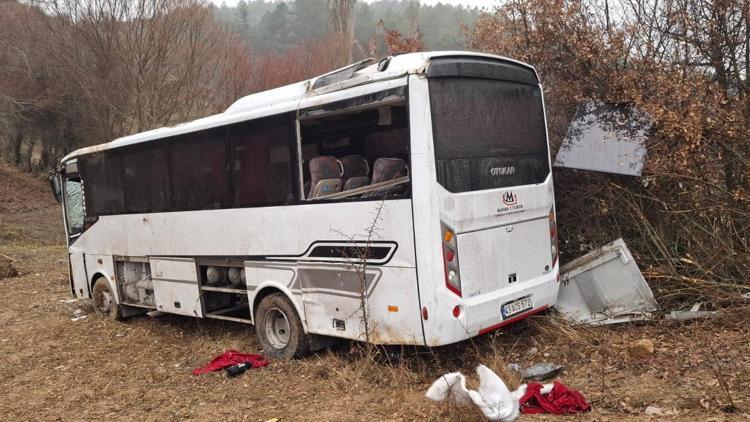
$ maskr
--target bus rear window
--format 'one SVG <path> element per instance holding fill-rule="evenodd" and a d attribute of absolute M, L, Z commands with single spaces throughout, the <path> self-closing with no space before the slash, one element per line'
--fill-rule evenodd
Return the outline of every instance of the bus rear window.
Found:
<path fill-rule="evenodd" d="M 549 173 L 549 167 L 544 116 L 540 87 L 513 82 L 486 79 L 447 77 L 430 79 L 429 83 L 437 176 L 438 182 L 448 190 L 454 193 L 539 183 L 543 182 Z"/>

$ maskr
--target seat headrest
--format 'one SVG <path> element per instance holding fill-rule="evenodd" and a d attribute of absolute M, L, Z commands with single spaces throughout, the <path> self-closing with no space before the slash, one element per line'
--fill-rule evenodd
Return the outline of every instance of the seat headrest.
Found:
<path fill-rule="evenodd" d="M 374 162 L 373 170 L 372 183 L 382 182 L 409 175 L 408 174 L 408 167 L 405 160 L 397 158 L 379 158 Z"/>
<path fill-rule="evenodd" d="M 366 160 L 360 155 L 349 155 L 340 159 L 343 170 L 342 179 L 345 181 L 353 177 L 359 177 L 368 176 L 369 172 L 369 166 Z"/>
<path fill-rule="evenodd" d="M 318 180 L 328 179 L 336 179 L 341 177 L 341 170 L 339 161 L 334 156 L 319 156 L 311 159 L 309 165 L 311 178 L 316 184 Z"/>

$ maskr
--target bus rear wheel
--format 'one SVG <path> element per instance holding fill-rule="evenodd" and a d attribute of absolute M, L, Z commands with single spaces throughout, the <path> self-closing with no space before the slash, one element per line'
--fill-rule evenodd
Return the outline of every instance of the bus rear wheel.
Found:
<path fill-rule="evenodd" d="M 115 298 L 106 279 L 101 277 L 94 282 L 93 293 L 93 303 L 96 313 L 109 319 L 116 320 L 123 320 L 122 310 Z"/>
<path fill-rule="evenodd" d="M 309 340 L 303 329 L 302 323 L 293 305 L 286 296 L 280 293 L 273 293 L 264 297 L 259 304 L 256 313 L 255 322 L 257 337 L 265 353 L 270 357 L 278 359 L 287 359 L 303 357 L 309 353 Z"/>

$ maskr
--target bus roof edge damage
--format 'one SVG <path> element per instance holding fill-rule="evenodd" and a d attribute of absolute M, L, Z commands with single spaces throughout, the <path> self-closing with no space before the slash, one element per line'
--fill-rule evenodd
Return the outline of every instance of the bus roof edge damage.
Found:
<path fill-rule="evenodd" d="M 367 59 L 304 81 L 245 96 L 231 104 L 224 112 L 168 127 L 163 127 L 140 133 L 119 138 L 107 143 L 79 149 L 70 153 L 61 160 L 63 162 L 82 155 L 177 135 L 193 131 L 209 129 L 215 127 L 280 113 L 295 110 L 303 99 L 380 81 L 399 78 L 411 74 L 426 73 L 430 60 L 436 58 L 481 58 L 497 60 L 529 69 L 538 77 L 535 69 L 530 65 L 505 57 L 480 53 L 460 51 L 441 51 L 435 52 L 412 53 L 389 57 L 387 66 L 381 67 L 380 63 L 372 59 Z M 345 77 L 348 71 L 352 73 L 345 78 L 316 87 L 316 83 L 326 76 L 340 75 Z"/>

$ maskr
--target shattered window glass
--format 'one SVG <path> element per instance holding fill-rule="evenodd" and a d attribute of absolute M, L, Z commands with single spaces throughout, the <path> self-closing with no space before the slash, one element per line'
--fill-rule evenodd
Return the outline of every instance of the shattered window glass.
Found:
<path fill-rule="evenodd" d="M 80 180 L 76 179 L 67 179 L 65 185 L 65 208 L 69 234 L 76 234 L 81 232 L 83 228 L 84 220 L 83 192 Z"/>

